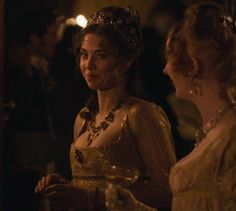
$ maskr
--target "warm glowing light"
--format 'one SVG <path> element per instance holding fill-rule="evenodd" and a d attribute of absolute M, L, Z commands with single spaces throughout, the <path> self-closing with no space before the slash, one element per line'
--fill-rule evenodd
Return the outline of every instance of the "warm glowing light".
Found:
<path fill-rule="evenodd" d="M 86 28 L 87 23 L 87 19 L 82 15 L 78 15 L 76 18 L 76 23 L 80 26 L 84 28 L 85 26 Z"/>

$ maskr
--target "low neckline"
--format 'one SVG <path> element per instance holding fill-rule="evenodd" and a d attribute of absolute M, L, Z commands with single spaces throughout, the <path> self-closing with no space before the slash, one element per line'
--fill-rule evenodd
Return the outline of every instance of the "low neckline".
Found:
<path fill-rule="evenodd" d="M 113 146 L 114 144 L 119 143 L 120 139 L 122 139 L 121 137 L 123 132 L 122 132 L 124 129 L 124 125 L 128 115 L 128 113 L 126 113 L 123 117 L 121 122 L 117 138 L 115 138 L 115 140 L 110 143 L 104 145 L 98 146 L 93 146 L 85 147 L 87 146 L 81 147 L 75 145 L 77 144 L 75 144 L 80 136 L 87 130 L 85 129 L 86 130 L 81 130 L 81 133 L 77 136 L 76 140 L 73 141 L 71 145 L 73 145 L 74 148 L 80 150 L 98 150 L 102 148 L 109 148 Z M 85 124 L 86 125 L 88 120 L 83 120 L 85 121 L 83 126 L 83 128 Z"/>
<path fill-rule="evenodd" d="M 224 134 L 233 129 L 234 128 L 236 128 L 236 124 L 234 124 L 228 128 L 225 128 L 221 130 L 222 131 L 218 133 L 217 136 L 215 136 L 214 140 L 210 140 L 212 141 L 200 151 L 202 152 L 197 152 L 198 154 L 193 157 L 190 157 L 194 155 L 193 154 L 194 150 L 197 150 L 197 148 L 195 148 L 187 155 L 178 161 L 172 168 L 174 169 L 181 168 L 185 168 L 186 165 L 190 165 L 197 160 L 198 160 L 205 155 L 207 155 L 209 151 L 216 147 L 222 140 L 222 138 L 219 142 L 219 138 L 223 136 L 221 135 Z M 200 143 L 203 144 L 204 144 L 204 141 Z M 200 147 L 201 147 L 201 145 L 197 146 Z"/>

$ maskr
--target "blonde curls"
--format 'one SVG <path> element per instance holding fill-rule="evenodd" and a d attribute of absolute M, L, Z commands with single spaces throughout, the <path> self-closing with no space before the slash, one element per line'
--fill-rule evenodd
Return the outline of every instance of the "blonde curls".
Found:
<path fill-rule="evenodd" d="M 191 70 L 192 65 L 192 61 L 187 52 L 187 46 L 185 38 L 182 33 L 182 29 L 183 23 L 181 22 L 173 26 L 169 32 L 167 39 L 167 43 L 165 47 L 165 54 L 166 58 L 171 57 L 174 59 L 174 69 L 177 73 L 178 72 L 183 75 L 188 75 L 190 68 Z"/>
<path fill-rule="evenodd" d="M 216 3 L 209 3 L 201 3 L 191 6 L 187 9 L 185 13 L 183 30 L 188 46 L 188 51 L 191 57 L 199 58 L 213 70 L 221 86 L 221 91 L 220 95 L 223 97 L 226 97 L 228 85 L 229 81 L 233 81 L 236 69 L 236 63 L 235 65 L 236 57 L 235 53 L 236 47 L 236 40 L 229 22 L 225 17 L 222 6 Z"/>

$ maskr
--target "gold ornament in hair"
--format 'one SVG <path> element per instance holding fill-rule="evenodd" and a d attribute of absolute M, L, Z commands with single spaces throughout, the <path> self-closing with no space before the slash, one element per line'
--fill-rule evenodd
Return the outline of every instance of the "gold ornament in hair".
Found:
<path fill-rule="evenodd" d="M 235 24 L 235 23 L 232 17 L 230 16 L 225 16 L 224 14 L 223 19 L 223 26 L 230 29 L 230 30 L 234 31 L 236 27 Z"/>
<path fill-rule="evenodd" d="M 130 8 L 124 8 L 112 6 L 108 6 L 110 7 L 104 7 L 99 10 L 93 14 L 91 16 L 86 26 L 87 27 L 91 25 L 104 25 L 111 27 L 112 30 L 117 33 L 117 34 L 122 42 L 127 46 L 133 50 L 136 51 L 140 49 L 142 44 L 141 43 L 142 38 L 141 37 L 141 31 L 140 18 L 137 12 L 138 11 L 133 10 Z"/>

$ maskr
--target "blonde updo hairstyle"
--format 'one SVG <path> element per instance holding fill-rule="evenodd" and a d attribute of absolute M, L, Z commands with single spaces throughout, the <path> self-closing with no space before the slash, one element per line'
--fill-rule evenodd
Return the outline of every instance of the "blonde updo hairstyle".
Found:
<path fill-rule="evenodd" d="M 183 75 L 188 76 L 190 71 L 192 68 L 192 61 L 187 51 L 187 45 L 185 37 L 184 37 L 182 32 L 183 22 L 178 22 L 180 23 L 175 24 L 170 30 L 168 34 L 165 49 L 165 56 L 168 61 L 168 58 L 172 58 L 173 64 L 173 69 L 174 71 Z"/>
<path fill-rule="evenodd" d="M 208 71 L 213 71 L 212 73 L 208 72 L 209 75 L 216 76 L 221 88 L 219 93 L 221 97 L 227 97 L 227 90 L 231 89 L 235 90 L 236 82 L 236 48 L 236 44 L 235 36 L 232 29 L 232 25 L 229 21 L 224 14 L 222 6 L 216 3 L 200 3 L 195 5 L 191 6 L 186 10 L 184 19 L 183 32 L 187 42 L 188 48 L 188 52 L 191 58 L 196 58 L 200 60 L 206 66 Z M 196 77 L 200 77 L 207 72 L 204 73 L 200 71 Z"/>

